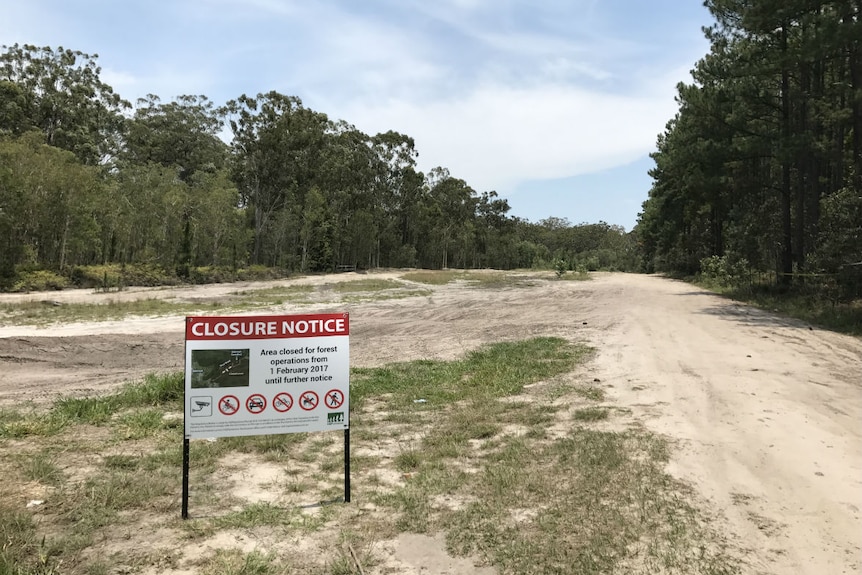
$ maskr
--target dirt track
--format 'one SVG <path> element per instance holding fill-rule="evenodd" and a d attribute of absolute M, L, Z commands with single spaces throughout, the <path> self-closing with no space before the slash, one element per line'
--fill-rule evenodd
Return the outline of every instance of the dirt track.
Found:
<path fill-rule="evenodd" d="M 634 417 L 652 430 L 676 439 L 671 471 L 696 487 L 716 514 L 727 522 L 727 535 L 744 556 L 746 573 L 858 573 L 862 565 L 862 342 L 730 302 L 683 283 L 650 276 L 599 274 L 590 283 L 531 280 L 532 286 L 477 289 L 461 285 L 433 287 L 433 295 L 332 307 L 332 303 L 282 306 L 273 311 L 284 313 L 345 309 L 351 313 L 351 363 L 359 367 L 415 358 L 452 358 L 483 343 L 541 335 L 554 335 L 588 343 L 599 351 L 586 370 L 606 387 L 612 401 L 633 411 Z M 119 322 L 55 326 L 45 329 L 11 326 L 0 327 L 0 406 L 46 400 L 60 395 L 99 392 L 149 372 L 182 370 L 183 346 L 182 317 L 129 319 Z M 118 297 L 208 297 L 239 288 L 235 285 L 176 290 L 129 290 Z M 77 301 L 107 297 L 81 291 L 58 294 L 30 294 L 27 298 Z M 295 283 L 318 283 L 356 279 L 353 273 L 332 278 L 303 278 Z M 0 302 L 22 298 L 4 295 Z M 373 277 L 399 277 L 395 272 Z"/>

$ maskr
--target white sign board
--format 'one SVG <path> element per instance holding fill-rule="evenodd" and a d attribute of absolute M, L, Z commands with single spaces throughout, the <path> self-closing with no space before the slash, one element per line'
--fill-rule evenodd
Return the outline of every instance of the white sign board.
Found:
<path fill-rule="evenodd" d="M 206 316 L 186 318 L 185 397 L 185 439 L 276 434 L 349 429 L 349 318 L 347 313 L 284 316 Z"/>

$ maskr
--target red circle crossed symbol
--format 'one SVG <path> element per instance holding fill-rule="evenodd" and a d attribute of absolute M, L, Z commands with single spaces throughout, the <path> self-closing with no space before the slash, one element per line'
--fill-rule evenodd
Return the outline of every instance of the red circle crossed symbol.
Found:
<path fill-rule="evenodd" d="M 300 397 L 299 404 L 302 409 L 308 411 L 312 410 L 317 407 L 319 401 L 319 397 L 317 393 L 313 391 L 307 391 L 302 393 Z"/>
<path fill-rule="evenodd" d="M 344 393 L 340 390 L 334 389 L 327 392 L 325 396 L 325 404 L 327 408 L 332 409 L 336 409 L 342 406 L 344 402 Z"/>
<path fill-rule="evenodd" d="M 229 416 L 237 413 L 240 405 L 239 399 L 233 395 L 226 395 L 219 400 L 218 405 L 219 411 L 224 415 Z"/>
<path fill-rule="evenodd" d="M 287 393 L 278 393 L 273 400 L 273 406 L 277 411 L 282 413 L 286 412 L 290 410 L 293 404 L 293 399 L 291 395 Z"/>
<path fill-rule="evenodd" d="M 259 394 L 253 394 L 247 398 L 246 403 L 246 407 L 249 412 L 256 414 L 263 412 L 267 405 L 267 401 L 265 397 Z"/>

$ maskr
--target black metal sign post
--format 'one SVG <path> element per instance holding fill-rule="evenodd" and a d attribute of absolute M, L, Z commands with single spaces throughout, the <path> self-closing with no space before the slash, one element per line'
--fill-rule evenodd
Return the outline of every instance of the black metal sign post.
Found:
<path fill-rule="evenodd" d="M 344 502 L 349 503 L 351 499 L 350 492 L 350 432 L 349 427 L 344 430 L 344 487 L 345 491 L 344 496 Z"/>
<path fill-rule="evenodd" d="M 183 447 L 183 460 L 182 483 L 182 519 L 188 519 L 189 486 L 189 480 L 190 440 L 185 437 Z"/>

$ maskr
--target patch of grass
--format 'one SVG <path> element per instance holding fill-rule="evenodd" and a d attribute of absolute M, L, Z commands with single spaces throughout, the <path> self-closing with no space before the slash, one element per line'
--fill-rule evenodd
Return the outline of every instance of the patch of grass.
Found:
<path fill-rule="evenodd" d="M 70 397 L 58 399 L 47 413 L 35 413 L 24 414 L 11 410 L 0 410 L 0 437 L 14 438 L 54 435 L 74 424 L 105 425 L 120 411 L 126 409 L 139 411 L 119 418 L 129 434 L 128 439 L 150 436 L 154 430 L 170 424 L 162 419 L 165 407 L 181 413 L 184 388 L 184 375 L 179 372 L 172 374 L 151 374 L 146 376 L 143 381 L 126 384 L 117 393 L 95 397 Z M 160 410 L 139 410 L 146 407 L 160 407 Z"/>
<path fill-rule="evenodd" d="M 528 287 L 534 284 L 533 278 L 519 274 L 497 271 L 464 271 L 442 270 L 434 271 L 425 270 L 405 273 L 401 276 L 404 280 L 433 285 L 443 285 L 457 281 L 467 282 L 471 287 L 484 288 L 519 287 Z"/>
<path fill-rule="evenodd" d="M 573 415 L 573 419 L 576 421 L 589 422 L 604 420 L 608 418 L 609 414 L 608 409 L 600 408 L 590 407 L 576 410 Z"/>
<path fill-rule="evenodd" d="M 684 488 L 663 471 L 665 450 L 660 439 L 643 432 L 622 434 L 576 429 L 568 438 L 536 448 L 516 440 L 470 484 L 475 501 L 446 517 L 447 544 L 455 553 L 477 555 L 490 561 L 503 573 L 573 573 L 594 574 L 614 572 L 622 567 L 622 572 L 705 573 L 737 573 L 739 568 L 724 551 L 704 543 L 714 540 L 693 508 L 678 495 Z"/>
<path fill-rule="evenodd" d="M 18 439 L 31 436 L 48 436 L 57 434 L 66 424 L 55 417 L 47 417 L 42 414 L 30 413 L 25 414 L 12 409 L 0 409 L 0 438 L 13 439 Z"/>
<path fill-rule="evenodd" d="M 0 562 L 0 574 L 6 575 L 51 574 L 60 572 L 59 567 L 60 563 L 51 551 L 46 546 L 44 539 L 39 539 L 36 533 L 36 527 L 31 514 L 13 509 L 0 503 Z"/>
<path fill-rule="evenodd" d="M 576 394 L 586 399 L 594 401 L 602 401 L 605 399 L 606 395 L 604 390 L 598 387 L 587 385 L 574 386 L 573 390 Z"/>
<path fill-rule="evenodd" d="M 123 439 L 140 439 L 153 436 L 159 430 L 163 429 L 166 423 L 163 417 L 163 411 L 158 409 L 144 409 L 142 410 L 136 410 L 122 414 L 117 420 L 120 427 L 118 431 Z"/>
<path fill-rule="evenodd" d="M 592 279 L 592 276 L 588 272 L 582 271 L 572 271 L 556 277 L 556 279 L 562 281 L 588 281 Z"/>
<path fill-rule="evenodd" d="M 243 300 L 252 301 L 256 301 L 262 303 L 271 303 L 277 301 L 302 301 L 307 300 L 307 296 L 315 291 L 315 287 L 310 285 L 284 285 L 266 288 L 247 290 L 240 290 L 235 292 L 231 292 L 231 295 L 240 296 Z"/>
<path fill-rule="evenodd" d="M 202 561 L 200 566 L 202 575 L 273 575 L 284 572 L 278 564 L 275 554 L 267 554 L 256 550 L 246 554 L 237 549 L 218 549 L 213 556 Z"/>
<path fill-rule="evenodd" d="M 370 295 L 360 295 L 343 297 L 341 301 L 345 303 L 357 303 L 373 301 L 380 301 L 398 299 L 403 299 L 413 297 L 423 297 L 431 294 L 430 290 L 405 290 L 399 291 L 377 293 Z"/>
<path fill-rule="evenodd" d="M 151 406 L 177 406 L 181 412 L 184 393 L 184 374 L 180 372 L 163 374 L 149 374 L 145 376 L 142 382 L 131 383 L 124 386 L 117 395 L 117 399 L 119 407 L 133 408 Z"/>
<path fill-rule="evenodd" d="M 103 461 L 106 468 L 113 470 L 126 471 L 135 471 L 142 467 L 142 457 L 123 454 L 105 456 Z"/>
<path fill-rule="evenodd" d="M 402 451 L 396 456 L 394 461 L 396 469 L 402 472 L 410 472 L 415 471 L 420 467 L 422 460 L 420 452 L 415 449 L 411 448 Z"/>
<path fill-rule="evenodd" d="M 267 461 L 281 461 L 289 458 L 295 446 L 304 442 L 306 438 L 304 434 L 285 434 L 283 435 L 270 435 L 227 437 L 217 440 L 221 445 L 218 452 L 222 454 L 227 451 L 237 451 L 245 453 L 258 453 L 264 455 Z"/>
<path fill-rule="evenodd" d="M 386 367 L 354 369 L 351 384 L 351 399 L 354 408 L 359 409 L 366 398 L 391 393 L 388 402 L 396 410 L 414 410 L 426 405 L 437 407 L 467 398 L 490 399 L 516 394 L 526 385 L 571 370 L 590 350 L 585 346 L 573 345 L 560 338 L 535 338 L 526 341 L 500 343 L 471 352 L 463 360 L 451 362 L 422 360 L 391 365 Z M 426 404 L 413 404 L 414 399 L 426 399 Z"/>
<path fill-rule="evenodd" d="M 473 287 L 483 289 L 498 289 L 510 287 L 531 287 L 534 283 L 531 278 L 518 274 L 513 274 L 505 272 L 487 271 L 489 272 L 465 272 L 458 279 L 468 282 Z"/>
<path fill-rule="evenodd" d="M 42 325 L 55 322 L 62 323 L 81 321 L 105 321 L 121 319 L 132 315 L 149 316 L 182 315 L 212 311 L 216 309 L 237 311 L 258 309 L 282 304 L 286 302 L 301 303 L 308 301 L 308 295 L 316 288 L 312 286 L 296 285 L 234 292 L 217 300 L 185 301 L 168 298 L 153 298 L 125 301 L 110 299 L 110 294 L 105 294 L 106 301 L 99 303 L 62 303 L 56 306 L 50 302 L 32 301 L 9 304 L 0 304 L 0 317 L 7 324 L 29 324 Z"/>
<path fill-rule="evenodd" d="M 396 289 L 404 287 L 403 283 L 395 280 L 387 279 L 376 279 L 371 278 L 348 281 L 330 284 L 333 290 L 338 293 L 373 292 L 391 289 Z"/>
<path fill-rule="evenodd" d="M 266 503 L 257 503 L 248 506 L 239 511 L 230 513 L 215 520 L 216 525 L 223 528 L 233 528 L 246 529 L 261 526 L 288 526 L 295 522 L 298 511 L 291 509 L 285 509 Z"/>
<path fill-rule="evenodd" d="M 404 280 L 432 285 L 444 285 L 453 281 L 459 277 L 460 272 L 445 270 L 429 271 L 431 270 L 424 270 L 422 271 L 415 271 L 406 273 L 401 276 Z"/>
<path fill-rule="evenodd" d="M 0 304 L 0 315 L 6 324 L 29 324 L 42 325 L 55 322 L 98 321 L 118 320 L 131 315 L 153 316 L 166 315 L 178 315 L 210 309 L 214 306 L 197 303 L 176 302 L 164 299 L 153 298 L 133 301 L 110 301 L 100 304 L 66 303 L 59 305 L 47 305 L 41 302 L 25 302 L 13 304 Z"/>
<path fill-rule="evenodd" d="M 57 464 L 55 455 L 43 452 L 34 454 L 24 456 L 22 463 L 22 468 L 24 479 L 29 480 L 36 481 L 44 485 L 58 486 L 64 479 L 64 474 Z"/>

